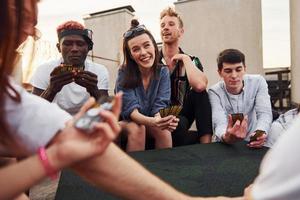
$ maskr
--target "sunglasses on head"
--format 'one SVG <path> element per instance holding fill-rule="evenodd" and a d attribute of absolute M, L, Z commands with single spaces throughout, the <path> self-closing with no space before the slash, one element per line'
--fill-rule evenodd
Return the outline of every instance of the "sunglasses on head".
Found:
<path fill-rule="evenodd" d="M 123 34 L 123 37 L 126 39 L 127 38 L 136 36 L 137 34 L 145 31 L 146 29 L 145 25 L 139 25 L 127 31 Z"/>

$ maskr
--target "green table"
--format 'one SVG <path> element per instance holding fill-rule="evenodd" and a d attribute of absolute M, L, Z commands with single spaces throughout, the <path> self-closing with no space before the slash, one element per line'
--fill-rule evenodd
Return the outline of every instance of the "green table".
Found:
<path fill-rule="evenodd" d="M 204 144 L 200 144 L 161 150 L 154 150 L 132 153 L 130 155 L 141 163 L 149 170 L 163 179 L 179 190 L 191 195 L 210 196 L 224 195 L 229 196 L 237 196 L 242 195 L 244 188 L 252 182 L 257 175 L 260 163 L 268 148 L 256 149 L 249 149 L 244 142 L 231 145 L 227 145 L 219 143 Z M 71 171 L 66 170 L 62 172 L 56 196 L 56 200 L 69 200 L 118 199 L 97 189 L 85 182 Z"/>

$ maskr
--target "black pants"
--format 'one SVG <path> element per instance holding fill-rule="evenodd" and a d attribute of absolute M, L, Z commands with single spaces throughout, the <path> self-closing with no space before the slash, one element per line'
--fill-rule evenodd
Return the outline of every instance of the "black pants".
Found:
<path fill-rule="evenodd" d="M 207 91 L 205 90 L 202 92 L 197 92 L 190 90 L 186 96 L 183 106 L 182 110 L 179 116 L 180 120 L 178 125 L 176 129 L 172 134 L 173 146 L 179 146 L 198 143 L 200 142 L 200 137 L 205 134 L 212 134 L 212 113 L 208 95 Z M 196 122 L 197 132 L 192 131 L 188 132 L 188 131 L 192 124 L 195 119 Z"/>

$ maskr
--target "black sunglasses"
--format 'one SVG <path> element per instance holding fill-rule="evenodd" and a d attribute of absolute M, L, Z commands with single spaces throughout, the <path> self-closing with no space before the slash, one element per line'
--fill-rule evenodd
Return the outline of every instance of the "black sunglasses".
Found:
<path fill-rule="evenodd" d="M 137 34 L 145 31 L 146 29 L 145 25 L 139 25 L 135 27 L 134 28 L 127 31 L 123 34 L 123 37 L 126 39 L 127 38 L 136 36 Z"/>

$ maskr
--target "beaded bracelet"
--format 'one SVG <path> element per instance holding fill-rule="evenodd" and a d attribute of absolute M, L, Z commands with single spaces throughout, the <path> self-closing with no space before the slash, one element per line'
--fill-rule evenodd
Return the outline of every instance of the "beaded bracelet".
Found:
<path fill-rule="evenodd" d="M 52 180 L 56 180 L 58 178 L 58 174 L 57 170 L 54 169 L 51 165 L 48 159 L 45 148 L 44 147 L 40 147 L 38 150 L 38 156 L 46 172 L 47 176 L 49 176 Z"/>

